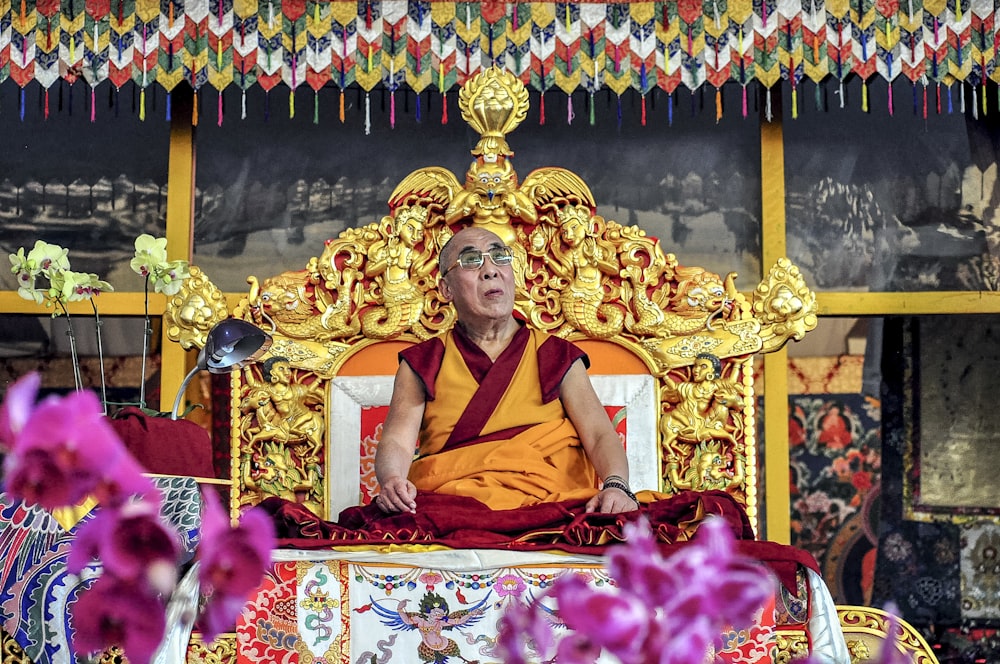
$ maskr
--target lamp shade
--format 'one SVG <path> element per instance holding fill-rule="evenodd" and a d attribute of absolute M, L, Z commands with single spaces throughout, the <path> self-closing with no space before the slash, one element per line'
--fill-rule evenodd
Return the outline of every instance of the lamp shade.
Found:
<path fill-rule="evenodd" d="M 205 345 L 199 353 L 196 364 L 184 379 L 175 398 L 171 419 L 177 420 L 181 401 L 191 380 L 199 371 L 206 370 L 214 374 L 225 374 L 259 357 L 270 347 L 272 340 L 269 334 L 249 322 L 235 318 L 227 318 L 216 324 L 208 333 Z"/>
<path fill-rule="evenodd" d="M 272 338 L 258 327 L 246 321 L 235 318 L 228 318 L 215 325 L 209 332 L 204 349 L 204 369 L 216 374 L 227 373 L 240 366 L 248 360 L 253 360 L 269 348 Z M 203 359 L 199 357 L 199 365 Z"/>

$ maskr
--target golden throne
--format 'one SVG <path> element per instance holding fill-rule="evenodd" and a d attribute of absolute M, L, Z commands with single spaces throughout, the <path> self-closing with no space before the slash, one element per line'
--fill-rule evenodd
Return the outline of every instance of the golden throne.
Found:
<path fill-rule="evenodd" d="M 461 116 L 481 135 L 463 183 L 447 169 L 429 166 L 407 175 L 391 194 L 388 214 L 379 221 L 344 231 L 303 268 L 261 279 L 249 276 L 249 292 L 230 313 L 221 294 L 198 268 L 167 307 L 167 334 L 188 349 L 202 346 L 209 327 L 228 315 L 251 321 L 270 333 L 274 340 L 264 360 L 232 374 L 229 405 L 233 513 L 273 495 L 304 504 L 323 519 L 335 519 L 342 508 L 369 502 L 375 487 L 373 460 L 400 350 L 450 328 L 455 312 L 437 295 L 438 254 L 456 227 L 473 223 L 493 230 L 515 250 L 516 311 L 528 324 L 577 343 L 590 355 L 592 380 L 627 449 L 634 490 L 724 490 L 745 505 L 755 530 L 758 526 L 758 485 L 752 357 L 801 338 L 817 324 L 815 297 L 793 264 L 781 259 L 747 297 L 737 289 L 735 273 L 724 276 L 682 264 L 640 229 L 601 218 L 588 185 L 572 172 L 558 167 L 539 168 L 519 181 L 506 138 L 528 113 L 528 92 L 514 76 L 493 67 L 470 80 L 460 91 Z M 481 552 L 453 552 L 447 561 L 431 552 L 398 551 L 388 555 L 386 550 L 278 551 L 275 567 L 237 627 L 242 645 L 267 658 L 294 652 L 307 662 L 335 656 L 340 661 L 376 661 L 376 653 L 407 647 L 370 618 L 379 596 L 446 588 L 468 603 L 486 586 L 509 578 L 536 588 L 571 568 L 600 577 L 600 559 L 499 557 Z M 773 661 L 787 661 L 819 646 L 811 595 L 826 588 L 802 572 L 797 591 L 782 596 L 761 638 Z M 831 602 L 826 617 L 837 624 Z M 470 644 L 467 656 L 483 653 Z"/>

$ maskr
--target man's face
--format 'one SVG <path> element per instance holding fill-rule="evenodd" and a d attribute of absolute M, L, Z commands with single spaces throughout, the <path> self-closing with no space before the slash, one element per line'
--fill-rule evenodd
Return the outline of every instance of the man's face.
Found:
<path fill-rule="evenodd" d="M 486 252 L 493 248 L 504 246 L 502 240 L 491 232 L 476 227 L 460 231 L 451 239 L 441 257 L 441 270 L 447 270 L 445 278 L 441 280 L 439 289 L 443 298 L 454 303 L 459 320 L 469 323 L 483 322 L 509 317 L 513 310 L 515 290 L 512 265 L 498 266 L 488 256 L 484 258 L 482 266 L 474 269 L 467 269 L 455 264 L 462 252 Z"/>

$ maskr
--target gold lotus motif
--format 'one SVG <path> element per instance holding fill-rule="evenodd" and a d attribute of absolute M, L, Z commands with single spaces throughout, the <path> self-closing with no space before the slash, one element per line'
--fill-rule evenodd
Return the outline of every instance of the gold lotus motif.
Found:
<path fill-rule="evenodd" d="M 496 161 L 498 156 L 512 156 L 513 152 L 506 143 L 505 136 L 516 128 L 526 117 L 529 105 L 528 92 L 519 79 L 509 72 L 493 66 L 472 78 L 461 90 L 459 96 L 459 106 L 464 120 L 482 136 L 471 153 L 480 157 L 489 162 Z"/>

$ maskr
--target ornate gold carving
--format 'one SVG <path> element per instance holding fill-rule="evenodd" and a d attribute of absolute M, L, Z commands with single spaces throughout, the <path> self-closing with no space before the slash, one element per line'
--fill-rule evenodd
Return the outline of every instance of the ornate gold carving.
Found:
<path fill-rule="evenodd" d="M 506 142 L 506 135 L 525 118 L 528 108 L 528 94 L 520 80 L 508 72 L 492 66 L 471 79 L 463 87 L 459 96 L 459 105 L 463 116 L 482 137 L 471 153 L 477 157 L 466 173 L 464 187 L 450 171 L 436 166 L 419 169 L 403 179 L 390 196 L 389 203 L 391 209 L 417 204 L 427 207 L 430 212 L 427 225 L 444 224 L 450 226 L 468 220 L 497 234 L 510 246 L 518 250 L 518 233 L 510 225 L 514 219 L 526 224 L 536 224 L 545 217 L 551 223 L 557 210 L 582 204 L 592 214 L 596 205 L 588 186 L 574 173 L 563 168 L 549 167 L 532 171 L 521 186 L 510 160 L 513 154 Z"/>
<path fill-rule="evenodd" d="M 353 303 L 355 309 L 360 303 L 362 284 L 359 279 L 360 273 L 348 267 L 341 270 L 335 283 L 325 282 L 318 269 L 316 258 L 311 258 L 304 272 L 286 272 L 258 283 L 257 277 L 251 276 L 247 279 L 250 289 L 247 300 L 239 305 L 236 315 L 246 317 L 272 334 L 321 343 L 357 334 L 361 326 L 356 317 L 351 316 Z M 316 288 L 322 282 L 324 288 Z"/>
<path fill-rule="evenodd" d="M 869 661 L 872 655 L 871 651 L 867 644 L 862 640 L 858 639 L 851 639 L 846 641 L 850 658 L 851 664 L 860 664 Z"/>
<path fill-rule="evenodd" d="M 852 661 L 866 661 L 860 657 L 865 650 L 879 652 L 882 647 L 894 647 L 914 664 L 938 664 L 938 660 L 927 642 L 915 628 L 904 620 L 896 618 L 894 630 L 888 613 L 879 609 L 857 606 L 837 605 L 837 614 L 848 643 L 856 642 L 851 651 Z"/>
<path fill-rule="evenodd" d="M 271 495 L 305 503 L 318 514 L 323 514 L 323 472 L 326 424 L 325 407 L 326 385 L 315 377 L 293 368 L 287 358 L 272 356 L 261 362 L 262 379 L 256 377 L 256 367 L 243 369 L 243 380 L 237 384 L 233 394 L 240 394 L 238 432 L 239 439 L 241 504 L 254 504 Z"/>
<path fill-rule="evenodd" d="M 457 226 L 473 223 L 494 230 L 515 252 L 516 311 L 535 327 L 569 339 L 607 339 L 635 353 L 657 379 L 665 407 L 658 428 L 662 437 L 664 488 L 722 488 L 744 501 L 756 501 L 754 482 L 752 377 L 745 365 L 752 354 L 776 350 L 790 339 L 799 339 L 816 325 L 816 301 L 794 265 L 782 258 L 755 289 L 751 303 L 737 290 L 735 273 L 723 277 L 699 267 L 683 266 L 642 230 L 600 217 L 588 186 L 574 173 L 557 167 L 534 170 L 519 186 L 506 137 L 524 118 L 528 98 L 519 80 L 493 67 L 473 78 L 459 94 L 463 115 L 482 136 L 463 184 L 449 171 L 439 167 L 422 168 L 404 177 L 389 198 L 389 214 L 376 222 L 343 231 L 302 269 L 264 279 L 248 278 L 249 293 L 235 309 L 234 316 L 257 323 L 275 337 L 268 355 L 286 357 L 293 371 L 292 383 L 318 386 L 333 378 L 354 353 L 382 340 L 421 341 L 453 326 L 455 310 L 438 295 L 439 253 Z M 324 439 L 304 432 L 316 423 L 306 414 L 285 424 L 272 388 L 261 384 L 258 367 L 234 380 L 233 431 L 241 504 L 254 503 L 269 494 L 308 500 L 323 515 Z M 191 281 L 167 306 L 171 339 L 200 347 L 210 326 L 225 316 L 222 297 L 195 267 Z M 693 368 L 700 353 L 711 353 L 723 363 L 713 382 L 681 390 L 681 383 L 699 384 Z"/>
<path fill-rule="evenodd" d="M 664 376 L 661 391 L 661 401 L 665 408 L 659 427 L 665 476 L 668 488 L 675 490 L 702 490 L 715 489 L 741 492 L 746 476 L 746 460 L 741 448 L 743 420 L 737 416 L 745 405 L 742 383 L 722 377 L 722 361 L 712 354 L 704 353 L 697 356 L 685 379 L 679 381 L 670 376 Z"/>
<path fill-rule="evenodd" d="M 274 441 L 299 448 L 299 455 L 306 461 L 319 461 L 323 443 L 325 425 L 323 416 L 324 396 L 323 386 L 317 380 L 310 383 L 293 379 L 292 368 L 287 358 L 271 356 L 261 364 L 265 381 L 261 382 L 252 379 L 241 401 L 241 430 L 249 445 L 264 441 Z"/>
<path fill-rule="evenodd" d="M 199 632 L 194 632 L 189 643 L 186 659 L 186 664 L 235 664 L 237 657 L 237 635 L 233 633 L 218 634 L 210 644 L 205 644 Z"/>
<path fill-rule="evenodd" d="M 27 655 L 19 643 L 15 640 L 13 636 L 0 626 L 0 660 L 5 664 L 33 664 L 31 659 Z"/>
<path fill-rule="evenodd" d="M 818 322 L 816 296 L 806 285 L 798 268 L 786 258 L 780 258 L 771 269 L 765 279 L 755 288 L 752 308 L 754 315 L 761 323 L 762 352 L 771 352 L 779 349 L 790 339 L 801 340 L 807 332 L 815 328 Z"/>
<path fill-rule="evenodd" d="M 806 659 L 809 653 L 808 642 L 808 637 L 804 631 L 790 630 L 781 630 L 776 633 L 776 642 L 777 646 L 774 661 L 775 664 L 789 664 L 792 662 Z"/>
<path fill-rule="evenodd" d="M 347 351 L 351 350 L 353 346 L 344 342 L 330 341 L 322 343 L 298 339 L 294 340 L 277 336 L 274 340 L 269 350 L 269 355 L 287 357 L 293 366 L 310 371 L 323 378 L 329 378 L 334 374 L 336 367 Z"/>
<path fill-rule="evenodd" d="M 513 155 L 504 137 L 516 128 L 526 117 L 529 107 L 529 95 L 522 82 L 510 72 L 493 66 L 469 80 L 461 89 L 459 95 L 459 105 L 463 118 L 472 128 L 480 133 L 481 138 L 472 152 L 475 156 L 482 156 L 485 161 L 496 161 L 499 156 L 507 157 Z"/>
<path fill-rule="evenodd" d="M 559 300 L 564 321 L 555 332 L 558 336 L 566 336 L 579 330 L 587 330 L 590 337 L 607 338 L 620 334 L 624 323 L 624 311 L 619 305 L 604 301 L 605 294 L 604 283 L 608 276 L 617 276 L 620 269 L 613 246 L 600 243 L 597 236 L 603 231 L 604 221 L 593 215 L 589 208 L 580 205 L 563 208 L 557 212 L 560 242 L 552 242 L 547 252 L 547 260 L 543 264 L 552 274 L 546 285 L 560 293 Z M 544 327 L 545 323 L 534 311 L 532 319 L 536 326 Z"/>
<path fill-rule="evenodd" d="M 278 442 L 262 442 L 242 452 L 240 458 L 240 505 L 255 505 L 271 495 L 301 503 L 318 515 L 325 515 L 325 506 L 323 500 L 323 482 L 319 464 L 312 462 L 304 464 L 294 456 L 290 448 Z"/>
<path fill-rule="evenodd" d="M 373 296 L 382 303 L 367 309 L 361 313 L 361 327 L 365 337 L 381 339 L 390 338 L 410 329 L 420 338 L 428 338 L 432 335 L 420 322 L 423 311 L 424 300 L 419 283 L 427 282 L 436 263 L 432 258 L 433 245 L 424 241 L 424 231 L 428 216 L 427 209 L 418 205 L 397 208 L 393 216 L 382 219 L 384 237 L 373 242 L 369 249 L 364 275 L 373 278 Z"/>
<path fill-rule="evenodd" d="M 224 295 L 197 266 L 190 266 L 190 278 L 185 280 L 179 292 L 169 298 L 163 321 L 164 328 L 169 339 L 180 343 L 184 349 L 201 348 L 205 345 L 208 333 L 215 324 L 228 317 L 228 309 Z"/>

